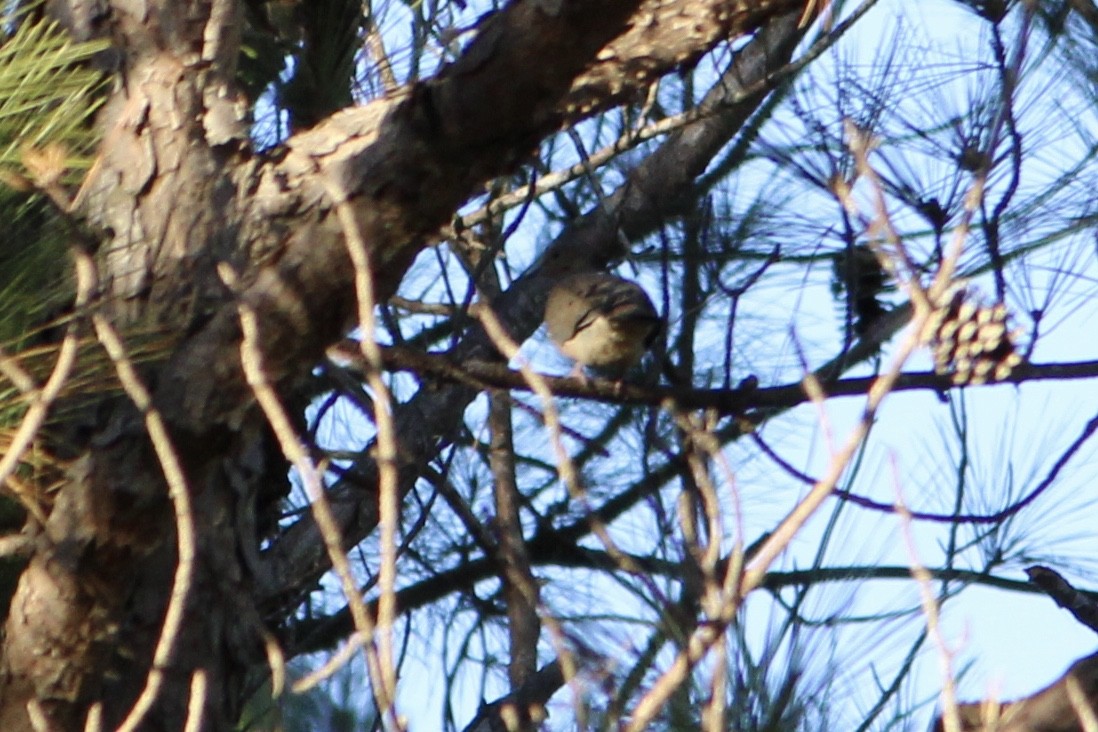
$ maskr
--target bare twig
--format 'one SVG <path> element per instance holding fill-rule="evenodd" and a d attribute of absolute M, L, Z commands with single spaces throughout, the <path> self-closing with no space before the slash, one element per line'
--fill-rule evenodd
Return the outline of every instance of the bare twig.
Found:
<path fill-rule="evenodd" d="M 829 49 L 875 5 L 879 0 L 864 0 L 859 6 L 796 60 L 746 86 L 742 86 L 743 70 L 735 63 L 714 88 L 722 92 L 719 103 L 698 106 L 678 114 L 672 115 L 642 127 L 626 129 L 615 141 L 585 156 L 583 160 L 565 169 L 542 176 L 533 184 L 517 188 L 505 195 L 493 199 L 489 204 L 458 219 L 460 229 L 466 229 L 484 222 L 529 199 L 560 188 L 612 160 L 617 156 L 657 137 L 675 132 L 698 122 L 718 117 L 729 109 L 776 87 L 796 75 Z M 456 234 L 450 226 L 442 232 L 445 237 L 451 238 Z M 736 89 L 736 93 L 728 93 L 728 89 Z"/>
<path fill-rule="evenodd" d="M 913 518 L 903 501 L 902 488 L 895 460 L 892 464 L 896 495 L 896 512 L 899 516 L 911 573 L 918 587 L 928 634 L 937 647 L 942 681 L 940 696 L 942 701 L 944 732 L 961 732 L 962 728 L 959 714 L 953 668 L 954 651 L 942 635 L 938 602 L 932 589 L 933 577 L 919 558 L 912 529 Z"/>
<path fill-rule="evenodd" d="M 1090 723 L 1098 696 L 1098 654 L 1093 654 L 1074 662 L 1060 678 L 1045 688 L 1029 696 L 1001 704 L 994 702 L 976 702 L 959 704 L 958 709 L 963 732 L 990 732 L 995 729 L 1004 732 L 1091 732 L 1095 729 Z M 944 720 L 936 719 L 933 732 L 945 732 Z"/>
<path fill-rule="evenodd" d="M 17 467 L 25 452 L 33 442 L 46 418 L 50 407 L 59 395 L 75 364 L 79 345 L 78 322 L 74 320 L 69 323 L 59 349 L 56 363 L 46 383 L 39 390 L 34 384 L 33 378 L 10 360 L 4 359 L 4 373 L 29 397 L 30 405 L 19 426 L 11 437 L 11 441 L 0 462 L 0 484 L 5 484 Z M 95 265 L 87 255 L 74 249 L 74 260 L 77 284 L 76 307 L 80 309 L 86 306 L 96 286 Z M 37 502 L 17 493 L 18 498 L 32 516 L 41 523 L 45 523 L 45 516 Z"/>
<path fill-rule="evenodd" d="M 537 669 L 537 647 L 540 634 L 540 624 L 538 619 L 539 591 L 526 550 L 520 511 L 520 496 L 515 474 L 513 435 L 509 396 L 502 391 L 490 394 L 489 415 L 491 433 L 490 438 L 489 460 L 493 476 L 493 490 L 496 511 L 495 520 L 497 539 L 495 551 L 501 564 L 500 578 L 503 583 L 509 621 L 508 626 L 511 648 L 508 670 L 511 688 L 518 689 Z"/>
<path fill-rule="evenodd" d="M 555 397 L 545 378 L 521 361 L 518 368 L 523 377 L 542 402 L 545 421 L 563 483 L 575 500 L 579 501 L 586 509 L 590 508 L 586 493 L 575 465 L 564 446 L 560 418 L 554 402 Z M 488 336 L 508 359 L 514 359 L 518 354 L 519 347 L 509 336 L 496 315 L 486 305 L 476 308 L 476 315 L 483 325 Z M 602 543 L 610 555 L 620 559 L 622 569 L 631 572 L 638 571 L 627 556 L 617 548 L 604 524 L 588 512 L 592 530 Z"/>
<path fill-rule="evenodd" d="M 95 702 L 89 708 L 84 727 L 84 732 L 101 732 L 103 724 L 102 718 L 103 716 L 103 707 L 102 702 Z"/>
<path fill-rule="evenodd" d="M 0 373 L 10 380 L 22 394 L 32 395 L 37 391 L 38 386 L 33 377 L 21 366 L 17 360 L 8 354 L 0 346 Z"/>
<path fill-rule="evenodd" d="M 175 516 L 178 559 L 168 604 L 144 688 L 126 718 L 117 728 L 118 732 L 131 732 L 139 727 L 158 696 L 182 626 L 185 607 L 193 581 L 196 551 L 195 540 L 196 532 L 189 490 L 180 459 L 174 447 L 162 416 L 153 405 L 151 395 L 140 378 L 118 333 L 102 313 L 94 312 L 91 317 L 98 338 L 114 364 L 120 382 L 125 392 L 143 416 L 146 430 L 164 474 Z M 80 250 L 76 255 L 79 266 L 94 272 L 94 265 L 89 254 Z"/>
<path fill-rule="evenodd" d="M 256 311 L 241 300 L 237 305 L 242 330 L 241 361 L 245 377 L 268 421 L 284 455 L 297 469 L 309 498 L 312 512 L 326 549 L 348 602 L 357 631 L 371 641 L 374 636 L 374 626 L 356 587 L 349 560 L 343 548 L 341 535 L 330 506 L 318 471 L 307 451 L 297 436 L 290 419 L 268 379 L 263 367 Z M 385 687 L 382 683 L 381 671 L 376 653 L 367 642 L 364 652 L 366 664 L 380 709 L 388 709 Z M 219 266 L 219 273 L 230 289 L 237 289 L 237 276 L 227 264 Z"/>
<path fill-rule="evenodd" d="M 867 393 L 863 415 L 838 450 L 834 450 L 826 472 L 764 542 L 743 574 L 738 591 L 727 597 L 718 622 L 700 627 L 691 637 L 688 643 L 634 711 L 628 730 L 636 732 L 647 728 L 675 689 L 717 642 L 726 624 L 731 622 L 745 597 L 761 585 L 769 568 L 827 499 L 832 496 L 839 479 L 868 435 L 878 410 L 898 379 L 907 360 L 921 344 L 924 325 L 931 313 L 931 308 L 912 268 L 897 273 L 908 288 L 914 303 L 914 317 L 907 336 L 899 346 L 889 369 L 872 383 Z M 852 134 L 851 149 L 858 162 L 859 170 L 878 191 L 876 213 L 868 226 L 879 231 L 891 230 L 888 211 L 884 206 L 878 179 L 867 174 L 871 169 L 868 158 L 872 142 L 863 136 Z M 962 238 L 954 247 L 948 260 L 942 263 L 935 285 L 942 281 L 942 290 L 961 252 Z M 983 191 L 978 179 L 972 188 Z M 853 207 L 853 200 L 848 200 L 845 205 Z"/>
<path fill-rule="evenodd" d="M 1069 675 L 1065 680 L 1065 690 L 1081 725 L 1081 732 L 1098 732 L 1098 717 L 1091 702 L 1087 697 L 1078 679 Z"/>
<path fill-rule="evenodd" d="M 372 9 L 372 3 L 362 3 L 366 13 L 365 23 L 366 27 L 365 45 L 374 61 L 385 92 L 390 93 L 394 92 L 399 86 L 392 67 L 390 56 L 386 49 L 381 31 Z"/>
<path fill-rule="evenodd" d="M 186 719 L 183 732 L 200 732 L 203 725 L 203 709 L 205 705 L 208 693 L 208 677 L 206 671 L 202 669 L 196 669 L 192 676 Z"/>
<path fill-rule="evenodd" d="M 400 730 L 405 726 L 395 710 L 396 672 L 393 648 L 393 625 L 396 613 L 395 597 L 397 532 L 399 527 L 399 477 L 397 467 L 397 438 L 394 425 L 391 394 L 382 377 L 382 362 L 380 348 L 373 335 L 378 332 L 373 311 L 377 301 L 369 249 L 346 192 L 333 177 L 325 177 L 325 184 L 336 209 L 355 274 L 354 280 L 358 310 L 358 323 L 361 333 L 360 348 L 367 365 L 367 382 L 374 393 L 377 450 L 379 511 L 378 516 L 380 553 L 378 610 L 376 634 L 381 677 L 375 680 L 383 685 L 383 693 L 377 700 L 385 703 L 379 707 L 392 728 Z"/>

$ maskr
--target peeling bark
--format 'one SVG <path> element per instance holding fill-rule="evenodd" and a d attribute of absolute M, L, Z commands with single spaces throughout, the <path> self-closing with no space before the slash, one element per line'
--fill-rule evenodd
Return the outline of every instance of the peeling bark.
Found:
<path fill-rule="evenodd" d="M 630 179 L 599 208 L 566 230 L 545 252 L 542 268 L 526 274 L 492 303 L 511 334 L 520 341 L 530 335 L 541 321 L 546 293 L 552 281 L 541 269 L 566 270 L 567 266 L 597 268 L 622 255 L 619 227 L 631 237 L 643 236 L 674 210 L 675 203 L 693 185 L 694 175 L 741 126 L 763 93 L 740 95 L 788 60 L 799 36 L 795 18 L 788 16 L 776 18 L 728 72 L 729 83 L 718 86 L 702 105 L 713 114 L 675 135 L 631 172 Z M 454 385 L 421 391 L 394 415 L 402 442 L 402 474 L 410 477 L 401 490 L 409 490 L 418 471 L 459 424 L 462 412 L 478 391 L 467 385 Z M 327 564 L 316 527 L 308 516 L 284 533 L 264 557 L 271 582 L 263 592 L 264 597 L 276 596 L 284 586 L 300 586 Z M 377 521 L 376 508 L 360 500 L 363 491 L 370 492 L 376 485 L 375 466 L 371 463 L 332 495 L 333 507 L 346 535 L 355 542 L 373 530 Z M 497 358 L 494 347 L 483 333 L 475 329 L 451 355 L 459 363 Z"/>
<path fill-rule="evenodd" d="M 1076 683 L 1084 701 L 1093 711 L 1098 709 L 1098 654 L 1093 654 L 1075 662 L 1056 682 L 1031 696 L 1004 703 L 988 702 L 963 703 L 957 706 L 962 732 L 1086 732 L 1069 694 L 1068 685 L 1072 680 Z M 935 732 L 942 732 L 946 729 L 944 721 L 939 717 L 934 726 Z"/>
<path fill-rule="evenodd" d="M 217 265 L 228 262 L 241 276 L 243 297 L 259 314 L 266 370 L 288 395 L 300 395 L 311 366 L 353 321 L 353 280 L 340 227 L 332 214 L 333 191 L 350 201 L 372 253 L 379 296 L 392 295 L 415 255 L 481 183 L 512 169 L 561 126 L 629 99 L 656 77 L 697 58 L 728 37 L 752 31 L 770 16 L 803 7 L 803 1 L 615 0 L 601 3 L 597 13 L 581 0 L 515 3 L 486 20 L 461 58 L 438 75 L 388 98 L 340 112 L 265 157 L 252 153 L 246 134 L 246 110 L 232 83 L 240 36 L 241 3 L 231 0 L 104 2 L 94 4 L 53 2 L 52 7 L 81 36 L 106 35 L 113 39 L 118 84 L 102 115 L 102 153 L 78 200 L 80 212 L 103 239 L 99 253 L 101 305 L 118 326 L 154 326 L 176 335 L 178 343 L 168 358 L 143 370 L 183 463 L 196 514 L 198 559 L 187 619 L 157 704 L 143 728 L 180 730 L 192 671 L 201 667 L 210 675 L 205 730 L 229 729 L 237 715 L 248 671 L 262 665 L 263 617 L 290 607 L 306 582 L 328 566 L 321 553 L 295 550 L 258 558 L 259 532 L 286 474 L 241 374 L 237 304 L 217 275 Z M 173 514 L 140 412 L 117 397 L 98 405 L 96 425 L 36 542 L 33 557 L 17 588 L 5 630 L 0 677 L 0 730 L 30 730 L 26 704 L 36 699 L 49 724 L 63 730 L 81 727 L 91 703 L 103 701 L 105 726 L 118 724 L 142 688 L 161 625 L 176 560 Z M 437 449 L 439 433 L 423 429 L 414 404 L 397 419 L 403 441 L 401 483 L 411 485 L 425 456 Z M 333 496 L 353 542 L 376 523 L 376 508 L 367 491 Z M 442 395 L 444 414 L 456 414 L 473 392 L 452 388 Z M 361 483 L 375 484 L 368 469 Z"/>

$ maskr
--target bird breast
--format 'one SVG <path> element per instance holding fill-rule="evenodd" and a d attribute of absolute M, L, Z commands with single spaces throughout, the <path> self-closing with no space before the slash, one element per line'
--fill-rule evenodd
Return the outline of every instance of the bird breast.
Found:
<path fill-rule="evenodd" d="M 591 319 L 570 338 L 561 343 L 561 351 L 570 358 L 587 366 L 598 368 L 605 368 L 619 366 L 629 366 L 639 361 L 645 350 L 648 331 L 652 329 L 651 323 L 636 321 L 614 321 L 603 315 L 597 315 Z"/>

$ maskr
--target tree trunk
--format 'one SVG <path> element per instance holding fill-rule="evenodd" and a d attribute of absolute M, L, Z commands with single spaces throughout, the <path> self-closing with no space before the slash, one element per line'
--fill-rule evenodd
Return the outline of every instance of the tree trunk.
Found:
<path fill-rule="evenodd" d="M 140 370 L 182 466 L 194 518 L 196 559 L 183 624 L 163 673 L 163 685 L 142 728 L 181 730 L 196 670 L 206 674 L 205 730 L 232 728 L 252 674 L 265 668 L 264 639 L 327 567 L 322 545 L 308 521 L 296 528 L 295 541 L 264 557 L 259 551 L 287 485 L 286 468 L 241 371 L 238 297 L 258 313 L 264 372 L 293 410 L 309 399 L 310 368 L 355 321 L 353 270 L 332 201 L 347 199 L 370 252 L 378 297 L 392 295 L 415 255 L 483 181 L 510 170 L 559 127 L 630 98 L 656 77 L 779 13 L 802 7 L 792 0 L 606 1 L 595 11 L 579 0 L 516 3 L 486 19 L 462 57 L 436 77 L 366 106 L 344 110 L 266 155 L 253 151 L 248 136 L 249 109 L 233 84 L 240 40 L 241 3 L 230 0 L 53 3 L 51 8 L 77 36 L 102 35 L 112 38 L 116 85 L 101 115 L 102 152 L 75 204 L 97 242 L 99 285 L 95 307 L 125 334 L 150 329 L 171 336 L 166 354 Z M 117 395 L 84 409 L 56 431 L 71 459 L 62 486 L 13 597 L 0 659 L 0 730 L 31 730 L 31 717 L 43 717 L 53 729 L 80 729 L 93 705 L 101 701 L 104 726 L 119 724 L 144 688 L 164 621 L 179 557 L 174 506 L 165 487 L 164 468 L 149 439 L 147 415 Z M 342 516 L 356 538 L 376 522 L 376 500 L 371 481 L 343 501 Z M 401 434 L 411 456 L 401 467 L 402 484 L 409 487 L 440 436 L 421 432 L 417 423 Z M 217 273 L 227 263 L 240 279 L 234 294 Z M 456 405 L 471 394 L 451 389 Z"/>

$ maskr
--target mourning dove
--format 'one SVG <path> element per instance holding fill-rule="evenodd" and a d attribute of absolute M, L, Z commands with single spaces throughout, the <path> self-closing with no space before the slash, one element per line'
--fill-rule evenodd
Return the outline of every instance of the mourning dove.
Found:
<path fill-rule="evenodd" d="M 651 346 L 659 332 L 662 321 L 646 292 L 637 283 L 602 272 L 574 274 L 566 277 L 555 284 L 547 298 L 545 320 L 549 334 L 564 354 L 576 362 L 574 373 L 582 376 L 583 366 L 618 378 L 639 361 L 644 352 Z"/>

